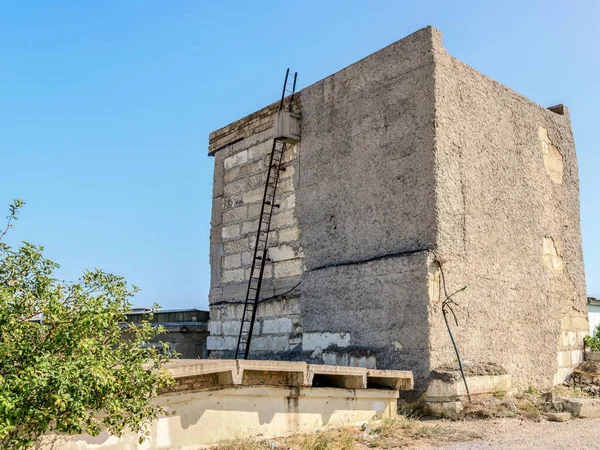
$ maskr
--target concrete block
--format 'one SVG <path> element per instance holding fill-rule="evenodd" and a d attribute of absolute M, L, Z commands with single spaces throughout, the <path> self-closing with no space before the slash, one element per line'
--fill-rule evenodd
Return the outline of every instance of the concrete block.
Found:
<path fill-rule="evenodd" d="M 291 333 L 293 328 L 292 319 L 288 318 L 278 318 L 276 319 L 268 319 L 263 321 L 262 328 L 262 334 L 274 334 Z"/>
<path fill-rule="evenodd" d="M 226 171 L 234 167 L 239 166 L 247 162 L 248 158 L 248 153 L 246 149 L 235 154 L 230 156 L 224 160 L 224 167 Z"/>
<path fill-rule="evenodd" d="M 237 320 L 233 320 L 235 321 L 227 321 L 222 323 L 222 330 L 224 335 L 229 336 L 238 336 L 240 331 L 241 321 Z"/>
<path fill-rule="evenodd" d="M 208 326 L 208 330 L 211 335 L 221 335 L 223 330 L 222 326 L 222 322 L 217 320 L 210 320 Z"/>
<path fill-rule="evenodd" d="M 303 335 L 303 342 L 302 346 L 304 351 L 311 351 L 318 348 L 325 349 L 333 345 L 340 347 L 346 347 L 350 345 L 350 333 L 305 333 Z"/>
<path fill-rule="evenodd" d="M 229 336 L 225 337 L 221 336 L 210 336 L 210 334 L 207 338 L 207 348 L 209 351 L 218 350 L 231 350 L 235 348 L 237 341 L 235 337 Z"/>
<path fill-rule="evenodd" d="M 289 336 L 273 336 L 257 336 L 252 338 L 251 345 L 251 350 L 256 351 L 282 351 L 289 350 Z"/>

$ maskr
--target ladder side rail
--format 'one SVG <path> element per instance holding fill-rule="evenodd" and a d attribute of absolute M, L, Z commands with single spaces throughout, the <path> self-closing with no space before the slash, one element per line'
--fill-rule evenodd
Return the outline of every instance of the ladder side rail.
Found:
<path fill-rule="evenodd" d="M 273 209 L 275 207 L 274 200 L 274 196 L 277 187 L 279 176 L 279 167 L 285 148 L 285 144 L 281 141 L 274 139 L 274 148 L 271 157 L 270 169 L 275 169 L 275 173 L 272 187 L 273 193 L 273 199 L 271 202 L 269 210 L 270 214 L 268 220 L 263 224 L 266 226 L 265 235 L 265 241 L 261 257 L 261 262 L 254 302 L 254 306 L 250 323 L 249 335 L 247 341 L 244 357 L 244 359 L 248 359 L 252 334 L 255 322 L 260 292 L 262 284 L 267 254 L 267 247 L 272 217 Z M 277 142 L 281 142 L 281 149 L 276 167 L 273 167 L 273 161 L 275 153 L 278 152 L 277 147 Z M 259 223 L 259 228 L 263 225 L 262 220 L 262 213 L 261 216 L 261 223 Z M 267 187 L 270 180 L 270 175 L 267 179 Z M 264 211 L 264 200 L 262 208 Z M 265 191 L 265 198 L 266 196 L 266 189 Z"/>
<path fill-rule="evenodd" d="M 249 278 L 241 324 L 236 349 L 236 358 L 237 360 L 244 329 L 244 323 L 248 310 L 248 304 L 252 288 L 252 283 L 255 270 L 255 266 L 261 242 L 260 242 L 265 206 L 265 199 L 269 190 L 269 184 L 271 177 L 271 172 L 273 168 L 273 161 L 278 141 L 274 139 L 271 154 L 269 160 L 269 165 L 267 173 L 267 179 L 265 186 L 259 219 L 258 228 Z M 250 324 L 250 328 L 248 338 L 246 341 L 244 353 L 245 355 L 244 359 L 247 359 L 247 355 L 249 350 L 250 344 L 256 312 L 256 304 L 252 312 L 252 320 Z M 267 242 L 265 241 L 264 246 L 263 256 L 261 260 L 261 268 L 260 272 L 261 278 L 264 271 L 265 255 Z M 260 292 L 261 280 L 259 276 L 259 281 L 256 289 L 255 298 L 255 304 Z M 268 241 L 268 231 L 264 239 Z M 271 211 L 272 213 L 272 204 Z"/>

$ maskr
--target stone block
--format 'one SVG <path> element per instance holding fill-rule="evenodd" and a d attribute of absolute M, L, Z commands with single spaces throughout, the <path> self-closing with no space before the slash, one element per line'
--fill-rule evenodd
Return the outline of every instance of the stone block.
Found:
<path fill-rule="evenodd" d="M 331 346 L 346 347 L 350 345 L 350 333 L 307 333 L 305 332 L 302 337 L 302 343 L 303 350 L 308 351 L 316 350 L 318 348 L 325 349 Z"/>
<path fill-rule="evenodd" d="M 227 210 L 223 212 L 223 221 L 225 224 L 229 224 L 233 222 L 236 222 L 244 220 L 247 218 L 247 205 L 242 206 Z"/>
<path fill-rule="evenodd" d="M 276 334 L 291 333 L 293 328 L 292 319 L 288 318 L 278 318 L 276 319 L 267 319 L 263 321 L 262 328 L 262 334 Z"/>
<path fill-rule="evenodd" d="M 298 241 L 300 237 L 299 235 L 299 231 L 298 227 L 289 227 L 291 228 L 287 228 L 279 230 L 279 241 L 280 243 L 284 243 Z"/>
<path fill-rule="evenodd" d="M 232 225 L 222 227 L 222 231 L 221 235 L 223 239 L 234 239 L 240 237 L 240 225 L 236 224 Z"/>
<path fill-rule="evenodd" d="M 233 269 L 237 268 L 241 266 L 241 256 L 238 254 L 233 254 L 235 255 L 225 256 L 223 262 L 223 268 L 226 269 Z"/>
<path fill-rule="evenodd" d="M 223 284 L 228 283 L 240 283 L 244 281 L 244 269 L 235 269 L 233 270 L 223 270 L 222 276 L 221 280 Z"/>
<path fill-rule="evenodd" d="M 242 253 L 241 258 L 242 266 L 246 267 L 252 264 L 253 252 L 249 251 L 250 252 L 246 252 Z"/>
<path fill-rule="evenodd" d="M 301 259 L 292 259 L 289 260 L 277 262 L 273 264 L 274 271 L 273 273 L 274 277 L 279 278 L 289 277 L 294 276 L 301 275 L 303 271 L 303 264 Z"/>
<path fill-rule="evenodd" d="M 269 256 L 273 262 L 288 260 L 297 258 L 297 251 L 293 248 L 289 246 L 285 245 L 280 245 L 282 246 L 270 248 L 268 251 Z"/>
<path fill-rule="evenodd" d="M 259 188 L 249 191 L 243 193 L 242 198 L 243 202 L 246 203 L 253 203 L 262 201 L 264 194 L 264 188 Z"/>
<path fill-rule="evenodd" d="M 555 413 L 547 413 L 546 416 L 547 420 L 555 422 L 564 422 L 570 420 L 572 417 L 571 413 L 567 412 L 559 412 Z"/>
<path fill-rule="evenodd" d="M 259 221 L 258 220 L 247 221 L 242 223 L 241 232 L 244 235 L 250 233 L 256 233 L 258 228 Z"/>
<path fill-rule="evenodd" d="M 582 418 L 600 418 L 600 399 L 584 398 L 561 398 L 564 410 L 571 412 L 574 416 Z"/>
<path fill-rule="evenodd" d="M 286 211 L 277 214 L 272 217 L 271 228 L 274 229 L 286 228 L 291 226 L 295 226 L 297 223 L 293 211 Z"/>
<path fill-rule="evenodd" d="M 249 238 L 242 238 L 236 240 L 225 242 L 223 245 L 224 254 L 241 253 L 245 251 L 248 251 L 252 249 L 255 242 Z"/>
<path fill-rule="evenodd" d="M 244 150 L 230 156 L 224 160 L 224 165 L 225 171 L 241 165 L 247 162 L 248 158 L 248 150 Z"/>

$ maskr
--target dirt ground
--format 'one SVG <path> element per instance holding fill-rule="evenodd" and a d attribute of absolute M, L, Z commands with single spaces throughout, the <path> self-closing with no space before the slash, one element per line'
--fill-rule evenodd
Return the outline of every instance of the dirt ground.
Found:
<path fill-rule="evenodd" d="M 454 450 L 488 449 L 499 450 L 528 450 L 532 449 L 549 450 L 600 450 L 600 419 L 574 419 L 563 423 L 551 422 L 544 420 L 537 422 L 506 418 L 508 419 L 499 419 L 455 422 L 433 421 L 431 423 L 443 423 L 455 430 L 468 435 L 478 435 L 482 438 L 463 442 L 457 442 L 433 445 L 414 446 L 419 449 Z"/>

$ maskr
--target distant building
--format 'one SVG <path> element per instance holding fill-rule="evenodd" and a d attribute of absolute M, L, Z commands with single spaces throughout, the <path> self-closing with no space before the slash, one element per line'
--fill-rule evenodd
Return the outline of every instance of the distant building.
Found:
<path fill-rule="evenodd" d="M 588 316 L 590 328 L 590 333 L 593 337 L 596 326 L 600 325 L 600 299 L 595 298 L 591 297 L 588 297 Z"/>
<path fill-rule="evenodd" d="M 180 309 L 178 310 L 162 310 L 154 313 L 152 323 L 157 326 L 162 326 L 169 332 L 158 336 L 150 342 L 152 343 L 165 342 L 169 344 L 169 350 L 175 352 L 179 353 L 179 358 L 184 359 L 207 358 L 207 345 L 209 312 L 196 309 Z M 153 311 L 148 308 L 134 308 L 127 316 L 127 323 L 141 323 L 147 315 Z"/>

